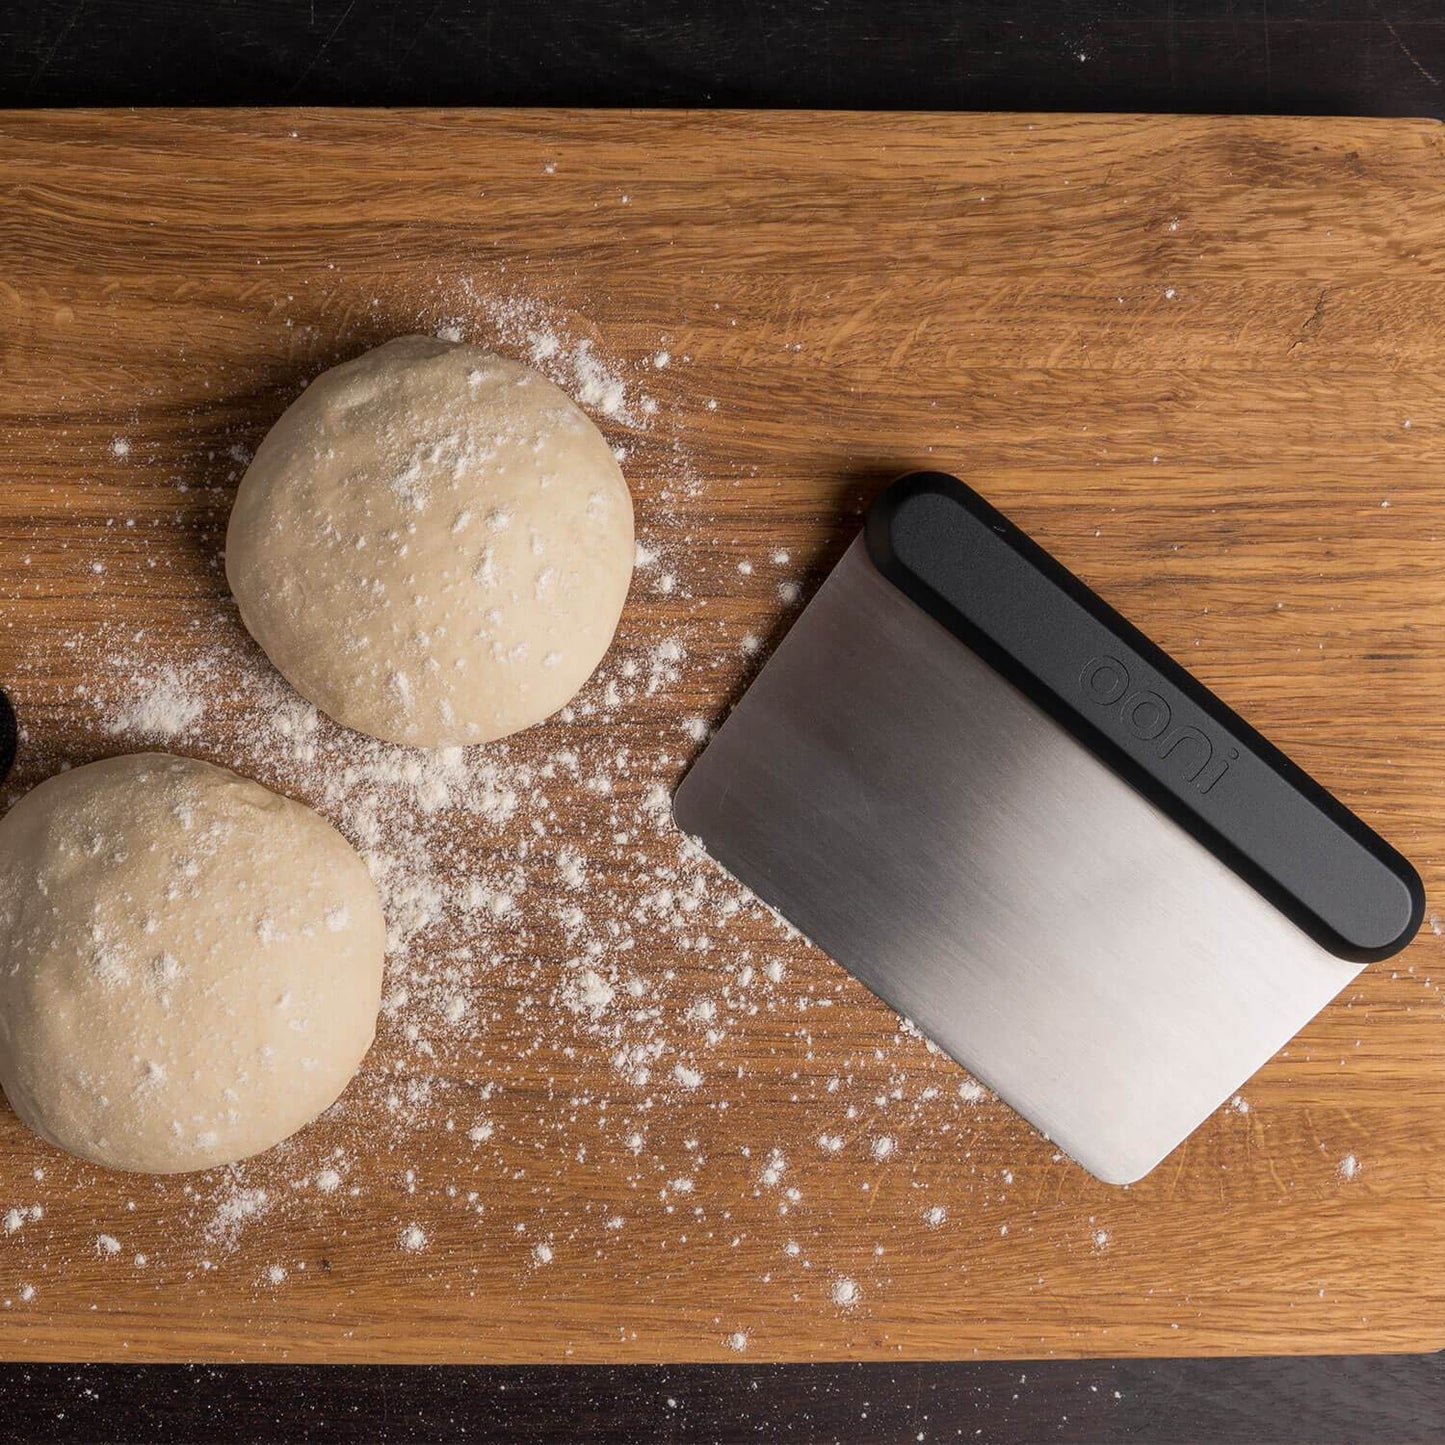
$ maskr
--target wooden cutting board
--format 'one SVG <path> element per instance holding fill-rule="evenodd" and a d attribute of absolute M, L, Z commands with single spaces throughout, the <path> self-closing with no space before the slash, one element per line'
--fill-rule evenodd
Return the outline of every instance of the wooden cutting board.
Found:
<path fill-rule="evenodd" d="M 1445 1345 L 1445 1012 L 1439 923 L 1396 960 L 1374 967 L 1150 1178 L 1128 1191 L 1095 1183 L 685 846 L 667 823 L 666 793 L 893 473 L 922 464 L 960 472 L 1410 855 L 1434 899 L 1445 883 L 1445 155 L 1428 121 L 978 116 L 275 111 L 0 115 L 0 670 L 26 730 L 12 795 L 63 763 L 154 745 L 211 758 L 311 801 L 381 859 L 398 944 L 377 1046 L 339 1107 L 288 1145 L 235 1170 L 170 1180 L 106 1173 L 51 1151 L 6 1114 L 0 1120 L 0 1353 L 11 1359 L 663 1360 L 1407 1350 Z M 396 333 L 441 329 L 535 361 L 585 398 L 624 457 L 645 549 L 614 653 L 570 714 L 437 776 L 436 763 L 363 744 L 298 709 L 237 625 L 218 559 L 234 482 L 267 426 L 318 370 Z"/>

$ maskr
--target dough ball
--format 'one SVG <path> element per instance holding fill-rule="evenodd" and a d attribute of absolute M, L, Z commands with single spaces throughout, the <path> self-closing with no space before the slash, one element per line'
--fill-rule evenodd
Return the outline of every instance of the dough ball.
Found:
<path fill-rule="evenodd" d="M 632 506 L 626 483 L 604 437 L 566 393 L 526 367 L 470 346 L 416 336 L 397 339 L 319 376 L 276 422 L 242 480 L 226 534 L 226 572 L 246 626 L 294 689 L 341 723 L 385 740 L 429 748 L 488 742 L 539 722 L 569 702 L 597 666 L 612 640 L 630 582 L 634 551 Z"/>
<path fill-rule="evenodd" d="M 110 1167 L 160 1173 L 196 1170 L 237 1160 L 272 1146 L 309 1122 L 340 1095 L 372 1041 L 380 1000 L 385 930 L 379 899 L 364 863 L 342 836 L 309 808 L 219 767 L 152 752 L 108 759 L 57 775 L 25 795 L 0 822 L 0 1083 L 21 1120 L 60 1148 Z"/>

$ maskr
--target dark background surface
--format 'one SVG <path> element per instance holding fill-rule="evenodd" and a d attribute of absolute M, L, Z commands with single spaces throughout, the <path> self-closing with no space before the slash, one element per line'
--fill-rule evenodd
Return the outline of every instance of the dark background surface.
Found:
<path fill-rule="evenodd" d="M 982 0 L 704 0 L 446 0 L 416 4 L 360 0 L 0 0 L 0 106 L 243 104 L 726 106 L 922 109 L 1139 110 L 1440 116 L 1445 108 L 1445 0 Z M 553 1441 L 642 1442 L 784 1441 L 1185 1442 L 1429 1442 L 1445 1440 L 1445 1369 L 1437 1356 L 1356 1359 L 620 1369 L 0 1367 L 0 1439 L 23 1441 Z"/>
<path fill-rule="evenodd" d="M 0 99 L 10 105 L 355 104 L 734 106 L 810 106 L 827 108 L 1244 111 L 1440 115 L 1445 77 L 1445 4 L 1437 0 L 927 0 L 388 0 L 12 0 L 0 6 Z"/>
<path fill-rule="evenodd" d="M 570 1445 L 711 1445 L 715 1442 L 863 1445 L 910 1442 L 1058 1442 L 1147 1442 L 1151 1445 L 1285 1445 L 1321 1441 L 1440 1442 L 1445 1418 L 1445 1372 L 1423 1356 L 1349 1360 L 1023 1363 L 974 1365 L 901 1365 L 474 1368 L 470 1367 L 12 1367 L 0 1381 L 0 1405 L 9 1409 L 7 1438 L 30 1442 L 125 1441 L 370 1442 L 566 1442 Z"/>

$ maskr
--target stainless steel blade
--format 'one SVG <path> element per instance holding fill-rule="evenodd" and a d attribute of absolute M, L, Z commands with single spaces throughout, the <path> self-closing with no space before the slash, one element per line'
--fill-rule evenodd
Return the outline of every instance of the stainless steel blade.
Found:
<path fill-rule="evenodd" d="M 1144 1176 L 1351 980 L 1361 967 L 1329 954 L 878 573 L 860 539 L 850 548 L 688 775 L 675 798 L 675 816 L 725 867 L 1100 1179 L 1121 1184 Z"/>

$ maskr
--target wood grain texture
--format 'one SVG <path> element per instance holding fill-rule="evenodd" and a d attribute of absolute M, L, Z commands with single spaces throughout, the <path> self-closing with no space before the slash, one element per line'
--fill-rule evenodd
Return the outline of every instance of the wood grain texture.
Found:
<path fill-rule="evenodd" d="M 662 422 L 608 428 L 627 450 L 641 533 L 677 562 L 673 593 L 639 582 L 617 644 L 624 653 L 685 629 L 690 653 L 680 685 L 639 701 L 614 726 L 640 749 L 672 737 L 677 776 L 689 750 L 683 719 L 718 717 L 753 667 L 738 644 L 785 629 L 780 580 L 819 581 L 882 480 L 918 463 L 956 469 L 1408 854 L 1434 897 L 1443 883 L 1445 571 L 1445 197 L 1440 129 L 1426 122 L 1029 117 L 275 111 L 0 115 L 0 666 L 26 730 L 30 772 L 120 749 L 102 721 L 125 697 L 89 638 L 143 635 L 153 657 L 190 657 L 199 629 L 231 625 L 215 551 L 237 463 L 306 377 L 388 335 L 445 324 L 497 341 L 494 300 L 524 297 L 615 358 L 660 401 Z M 1409 1350 L 1445 1344 L 1445 1291 L 1430 1264 L 1445 1235 L 1445 1050 L 1437 934 L 1365 974 L 1245 1089 L 1250 1112 L 1222 1111 L 1140 1186 L 1119 1192 L 1060 1161 L 1001 1104 L 961 1105 L 960 1075 L 820 955 L 746 916 L 725 945 L 767 947 L 786 964 L 787 999 L 736 1020 L 710 1055 L 703 1087 L 657 1096 L 647 1146 L 661 1167 L 705 1154 L 686 1226 L 584 1099 L 634 1108 L 586 1032 L 541 1034 L 506 988 L 486 1000 L 492 1023 L 429 1069 L 468 1100 L 488 1077 L 504 1083 L 485 1171 L 438 1118 L 400 1137 L 353 1108 L 297 1148 L 349 1147 L 361 1196 L 266 1216 L 207 1270 L 178 1224 L 178 1183 L 106 1175 L 55 1155 L 7 1116 L 0 1123 L 0 1208 L 45 1200 L 45 1216 L 0 1239 L 0 1349 L 8 1358 L 599 1361 L 735 1358 L 723 1341 L 741 1329 L 751 1359 Z M 724 960 L 655 946 L 638 959 L 677 1005 L 710 990 Z M 431 1211 L 424 1257 L 396 1250 L 397 1227 L 450 1182 L 485 1192 L 485 1216 Z M 565 817 L 611 881 L 648 862 L 605 844 L 580 788 Z M 758 1158 L 783 1146 L 800 1198 L 786 1218 L 757 1182 Z M 546 1270 L 529 1269 L 516 1230 L 565 1219 L 568 1245 Z M 385 1030 L 367 1070 L 403 1080 L 415 1059 Z M 222 681 L 207 756 L 230 761 Z M 834 1306 L 828 1282 L 846 1274 L 864 1287 L 857 1308 Z M 248 1174 L 283 1192 L 293 1177 L 284 1156 Z M 518 742 L 543 754 L 569 736 L 560 722 Z M 291 1271 L 284 1290 L 257 1282 L 278 1259 Z M 898 1141 L 891 1164 L 868 1152 L 882 1131 Z M 96 1253 L 98 1232 L 123 1238 L 120 1260 Z M 536 954 L 540 976 L 562 965 L 555 941 Z M 838 1129 L 848 1146 L 830 1158 L 813 1141 Z M 625 1205 L 628 1227 L 609 1236 L 601 1219 Z"/>

